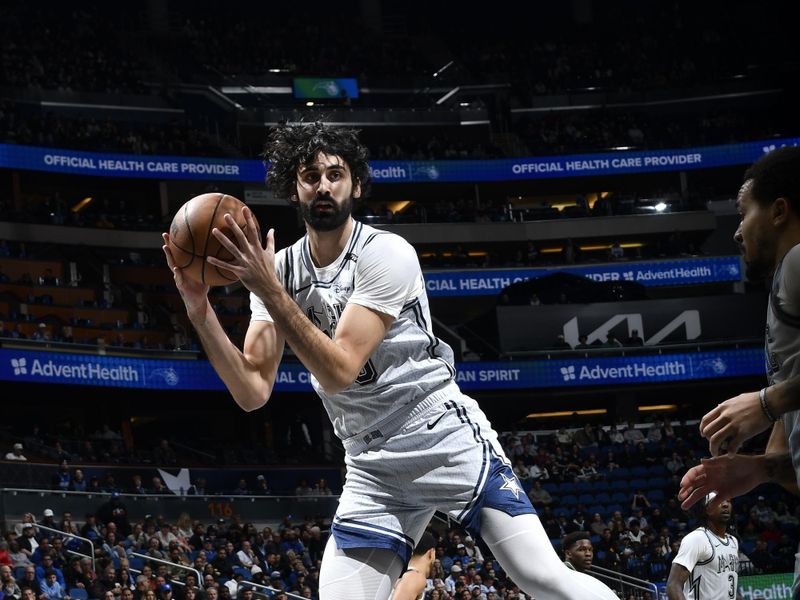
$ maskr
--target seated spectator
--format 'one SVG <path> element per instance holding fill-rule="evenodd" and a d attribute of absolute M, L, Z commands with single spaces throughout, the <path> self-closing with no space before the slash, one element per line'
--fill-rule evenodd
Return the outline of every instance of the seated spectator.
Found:
<path fill-rule="evenodd" d="M 86 491 L 88 483 L 85 479 L 83 471 L 80 469 L 75 469 L 70 481 L 69 489 L 72 491 Z"/>
<path fill-rule="evenodd" d="M 641 347 L 644 346 L 644 340 L 640 336 L 638 330 L 634 329 L 630 331 L 630 335 L 625 341 L 625 346 Z"/>
<path fill-rule="evenodd" d="M 685 464 L 681 457 L 679 456 L 677 452 L 673 452 L 670 458 L 666 460 L 665 465 L 668 471 L 672 474 L 677 474 L 682 472 L 685 468 Z"/>
<path fill-rule="evenodd" d="M 13 444 L 12 450 L 5 455 L 5 460 L 14 461 L 27 461 L 27 458 L 22 454 L 23 448 L 23 444 L 18 442 Z"/>
<path fill-rule="evenodd" d="M 2 565 L 0 568 L 0 594 L 2 594 L 3 598 L 11 600 L 19 600 L 22 594 L 21 590 L 14 577 L 10 566 L 6 565 Z"/>
<path fill-rule="evenodd" d="M 267 480 L 264 475 L 258 475 L 256 479 L 257 480 L 256 489 L 252 494 L 262 496 L 271 495 L 272 493 Z"/>
<path fill-rule="evenodd" d="M 603 343 L 603 347 L 610 348 L 620 348 L 624 346 L 616 337 L 616 335 L 613 331 L 609 331 L 607 334 L 605 343 Z"/>
<path fill-rule="evenodd" d="M 629 422 L 628 426 L 623 435 L 626 442 L 634 445 L 640 442 L 645 441 L 645 436 L 640 430 L 636 428 L 633 422 Z"/>
<path fill-rule="evenodd" d="M 52 570 L 48 570 L 45 574 L 44 579 L 40 581 L 40 585 L 42 597 L 46 600 L 67 600 L 70 598 L 66 594 L 65 588 L 57 579 L 56 573 Z"/>

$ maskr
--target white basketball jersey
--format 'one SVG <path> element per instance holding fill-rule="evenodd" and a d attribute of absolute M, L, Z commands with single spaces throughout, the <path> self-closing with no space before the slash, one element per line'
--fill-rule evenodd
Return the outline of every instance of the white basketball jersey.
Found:
<path fill-rule="evenodd" d="M 737 597 L 738 587 L 738 539 L 728 534 L 722 539 L 703 526 L 686 535 L 681 541 L 680 549 L 673 562 L 684 566 L 690 573 L 683 590 L 686 600 L 732 600 Z"/>
<path fill-rule="evenodd" d="M 313 323 L 331 338 L 335 338 L 337 323 L 347 304 L 351 302 L 396 317 L 382 342 L 366 364 L 352 386 L 338 394 L 327 395 L 314 376 L 310 381 L 322 400 L 338 438 L 344 439 L 369 430 L 402 408 L 415 404 L 453 379 L 455 373 L 452 348 L 434 336 L 422 273 L 415 250 L 402 237 L 354 221 L 352 233 L 341 255 L 327 267 L 317 268 L 311 258 L 307 235 L 276 254 L 276 272 L 286 290 Z M 251 292 L 251 320 L 272 320 L 262 301 Z"/>

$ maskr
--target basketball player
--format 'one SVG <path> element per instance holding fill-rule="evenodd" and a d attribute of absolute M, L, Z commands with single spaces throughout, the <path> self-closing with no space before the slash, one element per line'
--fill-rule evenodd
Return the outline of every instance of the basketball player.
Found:
<path fill-rule="evenodd" d="M 583 572 L 590 570 L 592 566 L 594 552 L 590 534 L 585 531 L 577 531 L 567 534 L 562 541 L 562 549 L 564 553 L 564 562 L 566 566 L 572 570 Z"/>
<path fill-rule="evenodd" d="M 713 506 L 709 505 L 715 496 L 712 492 L 702 501 L 699 517 L 703 525 L 686 535 L 681 541 L 679 550 L 673 561 L 667 583 L 667 596 L 669 600 L 726 600 L 741 599 L 738 589 L 738 540 L 727 532 L 727 527 L 731 519 L 732 506 L 730 500 L 724 500 Z"/>
<path fill-rule="evenodd" d="M 243 410 L 256 410 L 269 400 L 286 342 L 312 374 L 311 380 L 346 451 L 347 477 L 320 571 L 321 600 L 385 600 L 434 512 L 441 509 L 469 530 L 481 536 L 518 586 L 542 599 L 616 599 L 614 593 L 594 579 L 568 570 L 558 559 L 489 422 L 474 400 L 462 394 L 454 381 L 453 350 L 434 336 L 422 274 L 415 250 L 401 237 L 352 220 L 353 203 L 364 194 L 369 176 L 366 152 L 354 131 L 315 124 L 282 125 L 271 132 L 264 157 L 271 161 L 266 182 L 275 192 L 297 206 L 308 232 L 294 244 L 275 254 L 273 230 L 268 231 L 264 246 L 250 210 L 243 209 L 246 225 L 240 228 L 229 214 L 225 218 L 235 233 L 236 245 L 216 229 L 212 232 L 234 256 L 229 263 L 209 257 L 208 263 L 232 270 L 251 293 L 251 318 L 242 352 L 228 339 L 207 299 L 208 288 L 184 278 L 163 246 L 190 317 L 211 363 Z"/>
<path fill-rule="evenodd" d="M 422 595 L 425 589 L 436 559 L 436 540 L 430 532 L 426 531 L 415 548 L 406 570 L 396 584 L 390 600 L 418 600 Z"/>
<path fill-rule="evenodd" d="M 727 453 L 701 462 L 684 474 L 679 495 L 686 509 L 712 491 L 718 493 L 715 502 L 745 494 L 761 483 L 773 481 L 798 494 L 798 473 L 800 466 L 800 332 L 800 148 L 785 147 L 771 152 L 760 159 L 747 170 L 737 201 L 741 222 L 734 237 L 742 249 L 748 279 L 771 278 L 772 282 L 767 312 L 766 343 L 768 387 L 758 392 L 747 393 L 728 400 L 707 414 L 701 421 L 701 434 L 710 439 L 711 454 Z M 765 454 L 752 456 L 734 454 L 745 440 L 771 426 L 772 430 Z M 794 591 L 797 595 L 800 569 L 796 562 Z"/>

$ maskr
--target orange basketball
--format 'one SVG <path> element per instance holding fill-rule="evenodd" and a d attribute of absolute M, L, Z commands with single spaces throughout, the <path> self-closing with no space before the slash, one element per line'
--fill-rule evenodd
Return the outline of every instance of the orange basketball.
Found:
<path fill-rule="evenodd" d="M 170 248 L 175 266 L 181 268 L 184 274 L 198 282 L 211 286 L 222 286 L 230 284 L 238 279 L 231 271 L 212 265 L 205 260 L 208 255 L 225 261 L 232 260 L 232 256 L 211 233 L 215 226 L 236 244 L 236 238 L 224 219 L 226 212 L 232 215 L 237 224 L 243 227 L 246 223 L 241 211 L 245 204 L 233 196 L 221 193 L 207 193 L 192 198 L 179 209 L 174 217 L 170 227 Z"/>

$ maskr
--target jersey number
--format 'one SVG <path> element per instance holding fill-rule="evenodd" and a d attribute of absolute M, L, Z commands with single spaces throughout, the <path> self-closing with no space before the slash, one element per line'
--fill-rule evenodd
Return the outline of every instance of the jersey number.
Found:
<path fill-rule="evenodd" d="M 729 593 L 729 598 L 733 599 L 736 595 L 735 582 L 735 578 L 733 574 L 729 574 L 728 577 L 730 586 Z"/>

